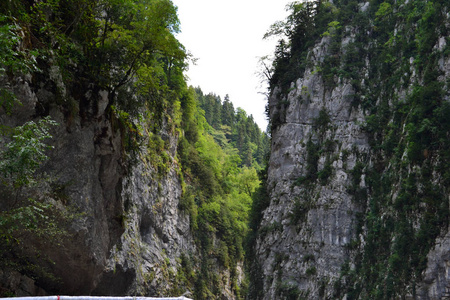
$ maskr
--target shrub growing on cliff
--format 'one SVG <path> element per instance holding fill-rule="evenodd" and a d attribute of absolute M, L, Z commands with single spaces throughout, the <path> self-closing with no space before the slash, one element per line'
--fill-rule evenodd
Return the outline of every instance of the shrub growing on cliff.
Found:
<path fill-rule="evenodd" d="M 49 247 L 62 242 L 67 233 L 65 229 L 65 223 L 71 219 L 68 214 L 56 208 L 54 203 L 41 199 L 22 199 L 21 191 L 25 188 L 42 182 L 42 179 L 37 178 L 36 172 L 48 158 L 45 152 L 52 148 L 45 142 L 51 138 L 50 127 L 58 124 L 47 116 L 37 122 L 30 121 L 13 129 L 10 141 L 5 145 L 5 149 L 0 154 L 0 171 L 3 187 L 0 187 L 3 193 L 3 208 L 0 214 L 0 268 L 5 269 L 13 269 L 37 278 L 46 278 L 54 281 L 58 280 L 34 259 L 41 256 L 40 247 Z M 49 260 L 45 257 L 40 258 L 44 260 Z"/>
<path fill-rule="evenodd" d="M 49 132 L 51 126 L 58 124 L 47 116 L 36 123 L 32 121 L 26 123 L 13 129 L 12 140 L 6 144 L 6 149 L 0 153 L 0 172 L 4 178 L 3 183 L 12 185 L 13 188 L 18 189 L 35 182 L 34 174 L 40 166 L 47 158 L 45 151 L 53 147 L 46 144 L 45 140 L 52 137 Z"/>
<path fill-rule="evenodd" d="M 35 57 L 38 52 L 34 50 L 30 51 L 21 47 L 19 43 L 23 42 L 20 36 L 21 27 L 15 23 L 13 24 L 9 22 L 7 17 L 0 13 L 0 78 L 18 72 L 37 71 Z M 8 113 L 10 113 L 13 106 L 17 100 L 15 96 L 8 87 L 2 85 L 8 81 L 6 80 L 1 80 L 0 89 L 0 106 Z"/>

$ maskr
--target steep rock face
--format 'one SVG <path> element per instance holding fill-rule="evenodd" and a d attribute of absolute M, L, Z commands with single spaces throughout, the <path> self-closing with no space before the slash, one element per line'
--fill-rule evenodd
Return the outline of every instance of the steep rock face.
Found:
<path fill-rule="evenodd" d="M 275 299 L 280 290 L 298 286 L 302 291 L 309 291 L 311 298 L 321 297 L 328 282 L 339 275 L 341 266 L 349 256 L 347 248 L 352 239 L 356 238 L 355 223 L 355 215 L 360 210 L 353 202 L 346 188 L 351 184 L 351 176 L 348 172 L 356 165 L 356 156 L 367 153 L 369 148 L 367 138 L 360 128 L 365 116 L 351 106 L 352 96 L 354 92 L 348 83 L 342 82 L 332 90 L 327 90 L 323 84 L 320 76 L 310 69 L 305 72 L 304 77 L 296 81 L 293 89 L 286 98 L 287 106 L 283 112 L 277 90 L 269 100 L 271 118 L 284 113 L 284 121 L 272 134 L 272 149 L 268 177 L 271 205 L 264 213 L 261 229 L 267 228 L 267 233 L 257 244 L 258 253 L 263 260 L 263 268 L 265 276 L 266 299 Z M 316 168 L 319 173 L 324 170 L 326 165 L 332 166 L 333 172 L 320 184 L 303 186 L 298 183 L 298 178 L 308 180 L 308 168 Z M 317 60 L 323 58 L 327 48 L 327 38 L 324 38 L 315 48 Z M 300 213 L 300 218 L 293 216 Z"/>
<path fill-rule="evenodd" d="M 60 79 L 61 74 L 57 68 L 51 68 L 46 77 L 17 79 L 13 89 L 22 105 L 15 107 L 11 115 L 1 115 L 3 125 L 16 126 L 39 115 L 47 114 L 60 125 L 52 129 L 53 138 L 49 142 L 54 148 L 48 152 L 49 159 L 42 168 L 42 175 L 49 174 L 49 179 L 42 181 L 38 188 L 32 188 L 26 193 L 52 200 L 63 210 L 70 208 L 74 216 L 69 226 L 69 237 L 62 245 L 41 249 L 42 256 L 48 256 L 52 263 L 37 260 L 41 266 L 49 268 L 59 281 L 40 279 L 38 285 L 50 293 L 114 295 L 137 294 L 157 296 L 168 295 L 181 283 L 173 281 L 180 265 L 179 258 L 182 253 L 188 255 L 196 252 L 189 221 L 189 215 L 177 208 L 182 192 L 181 181 L 179 175 L 180 169 L 175 160 L 177 141 L 176 135 L 163 128 L 159 134 L 166 140 L 167 152 L 170 162 L 165 173 L 159 172 L 149 159 L 149 149 L 144 145 L 131 154 L 124 151 L 124 135 L 111 113 L 105 111 L 108 101 L 108 93 L 88 84 L 80 86 L 65 86 Z M 72 111 L 67 109 L 69 101 L 73 104 Z"/>
<path fill-rule="evenodd" d="M 116 291 L 112 286 L 118 287 L 122 285 L 124 280 L 133 284 L 129 285 L 135 293 L 154 295 L 168 295 L 173 286 L 177 284 L 174 277 L 177 272 L 178 258 L 183 254 L 191 254 L 196 252 L 191 234 L 188 215 L 178 211 L 178 203 L 182 193 L 180 180 L 175 170 L 171 168 L 165 176 L 158 176 L 147 164 L 138 164 L 124 181 L 122 195 L 125 205 L 129 206 L 128 211 L 124 217 L 124 231 L 120 241 L 112 249 L 105 272 L 101 274 L 99 284 L 94 293 L 101 295 L 120 294 L 124 291 Z M 136 280 L 130 281 L 130 273 Z"/>
<path fill-rule="evenodd" d="M 450 227 L 447 227 L 435 241 L 433 247 L 427 255 L 427 268 L 422 272 L 423 279 L 418 288 L 419 299 L 443 299 L 450 296 L 450 279 L 449 275 L 450 269 Z M 444 80 L 450 78 L 450 58 L 448 57 L 442 57 L 439 61 L 439 69 L 442 73 L 440 80 Z M 440 37 L 435 47 L 435 49 L 442 51 L 446 47 L 447 43 L 444 37 Z M 447 93 L 445 97 L 445 101 L 450 101 L 450 97 Z M 447 198 L 450 206 L 450 195 L 447 194 Z"/>
<path fill-rule="evenodd" d="M 408 116 L 404 117 L 403 129 L 397 129 L 398 156 L 391 155 L 385 148 L 389 137 L 385 130 L 375 138 L 369 122 L 386 113 L 381 108 L 374 116 L 363 104 L 366 97 L 376 98 L 376 106 L 382 107 L 384 101 L 392 112 L 385 126 L 398 122 L 395 110 L 410 101 L 410 108 L 418 104 L 413 101 L 416 91 L 428 84 L 417 68 L 417 62 L 411 57 L 402 67 L 409 65 L 403 76 L 410 75 L 402 86 L 391 87 L 389 74 L 372 75 L 377 57 L 374 51 L 377 41 L 366 44 L 354 62 L 362 62 L 356 71 L 360 77 L 356 79 L 340 75 L 331 76 L 333 84 L 329 84 L 330 75 L 322 71 L 324 59 L 331 57 L 342 57 L 336 69 L 348 70 L 347 52 L 354 51 L 358 35 L 371 35 L 372 31 L 362 32 L 352 25 L 344 28 L 337 47 L 334 39 L 326 34 L 318 40 L 314 47 L 308 50 L 304 74 L 292 84 L 287 92 L 276 87 L 269 98 L 269 111 L 273 125 L 271 154 L 267 182 L 270 204 L 263 212 L 257 240 L 255 244 L 256 260 L 263 273 L 261 277 L 261 298 L 318 299 L 360 298 L 364 299 L 389 298 L 393 291 L 409 299 L 440 299 L 448 295 L 448 264 L 449 253 L 447 220 L 428 224 L 421 208 L 413 211 L 408 220 L 402 219 L 402 211 L 410 212 L 407 207 L 397 203 L 406 189 L 405 181 L 412 176 L 422 183 L 415 192 L 420 197 L 427 198 L 424 186 L 433 185 L 442 202 L 443 215 L 448 213 L 448 196 L 443 173 L 435 172 L 427 177 L 415 174 L 438 166 L 446 153 L 438 146 L 431 157 L 426 150 L 421 149 L 416 162 L 412 157 L 411 141 L 402 146 L 411 137 L 410 130 L 419 124 L 406 128 Z M 416 268 L 396 274 L 400 283 L 394 288 L 388 286 L 401 263 L 414 265 L 414 254 L 399 246 L 403 239 L 425 244 L 426 238 L 420 241 L 421 231 L 435 225 L 432 247 L 424 246 L 427 264 L 419 275 Z M 449 60 L 444 36 L 437 36 L 429 55 L 437 58 L 434 67 L 440 75 L 435 81 L 443 84 L 450 74 L 448 68 Z M 404 235 L 397 233 L 401 222 L 409 224 L 409 233 Z M 369 2 L 359 5 L 359 14 L 370 10 Z M 442 93 L 442 107 L 448 107 L 448 91 Z M 385 86 L 393 91 L 376 92 L 376 88 Z M 405 28 L 397 22 L 395 34 Z M 448 28 L 448 14 L 444 13 L 447 17 L 442 23 Z M 432 215 L 439 216 L 439 210 L 433 209 Z M 399 259 L 399 253 L 411 253 Z M 370 264 L 372 260 L 373 270 L 368 270 Z M 380 293 L 370 295 L 375 289 Z M 406 5 L 399 4 L 399 11 Z M 415 195 L 407 194 L 413 200 Z M 378 256 L 388 258 L 372 259 Z M 428 205 L 421 203 L 422 209 Z"/>

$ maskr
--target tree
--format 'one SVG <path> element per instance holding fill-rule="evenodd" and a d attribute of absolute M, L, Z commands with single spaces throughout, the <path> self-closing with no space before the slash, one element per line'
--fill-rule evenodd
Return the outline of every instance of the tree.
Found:
<path fill-rule="evenodd" d="M 8 23 L 8 18 L 0 13 L 0 77 L 4 77 L 8 71 L 10 73 L 31 71 L 36 70 L 36 66 L 34 56 L 38 53 L 35 51 L 18 51 L 21 40 L 20 36 L 18 32 L 21 28 L 15 24 Z M 17 101 L 15 96 L 6 86 L 2 86 L 7 82 L 2 80 L 0 87 L 0 106 L 8 113 L 10 113 L 13 106 Z"/>
<path fill-rule="evenodd" d="M 250 197 L 252 197 L 256 189 L 259 187 L 260 183 L 256 170 L 254 168 L 244 167 L 243 167 L 237 177 L 237 180 L 239 188 L 239 192 L 247 194 Z"/>
<path fill-rule="evenodd" d="M 53 148 L 44 141 L 53 137 L 49 133 L 50 127 L 58 124 L 48 117 L 36 122 L 30 121 L 13 129 L 11 140 L 0 154 L 0 172 L 2 183 L 8 188 L 1 191 L 8 192 L 10 187 L 16 195 L 9 200 L 7 195 L 3 195 L 3 208 L 0 214 L 0 268 L 5 269 L 14 269 L 33 276 L 54 278 L 45 270 L 34 262 L 34 258 L 47 259 L 41 256 L 41 251 L 29 240 L 35 240 L 47 247 L 62 242 L 67 235 L 65 224 L 73 218 L 66 212 L 55 208 L 54 204 L 46 199 L 36 199 L 30 198 L 24 199 L 18 198 L 23 188 L 38 183 L 43 180 L 36 178 L 36 172 L 43 162 L 47 160 L 46 150 Z"/>
<path fill-rule="evenodd" d="M 298 78 L 299 74 L 303 71 L 303 65 L 305 50 L 315 41 L 314 36 L 317 35 L 315 24 L 315 20 L 321 8 L 321 0 L 318 1 L 294 2 L 289 5 L 287 9 L 290 13 L 285 21 L 280 21 L 273 24 L 263 38 L 275 36 L 280 38 L 274 54 L 273 69 L 265 66 L 263 72 L 269 79 L 270 86 L 272 89 L 275 85 L 280 84 L 283 90 L 287 90 L 291 82 L 294 78 Z"/>
<path fill-rule="evenodd" d="M 215 100 L 213 103 L 213 119 L 211 124 L 215 129 L 219 129 L 221 124 L 222 124 L 222 102 L 220 96 L 218 96 L 213 99 Z"/>
<path fill-rule="evenodd" d="M 169 0 L 142 0 L 138 1 L 120 0 L 103 0 L 100 6 L 104 12 L 101 16 L 99 27 L 101 34 L 94 42 L 93 57 L 101 62 L 100 68 L 101 76 L 106 78 L 106 83 L 112 93 L 110 104 L 114 101 L 113 97 L 118 89 L 132 79 L 140 72 L 139 78 L 146 80 L 142 83 L 146 89 L 156 89 L 163 85 L 167 85 L 173 74 L 171 70 L 187 57 L 184 49 L 174 36 L 179 30 L 179 21 L 176 13 L 176 9 Z M 150 73 L 153 78 L 159 80 L 151 80 L 146 76 L 142 76 L 143 72 Z M 112 64 L 114 68 L 110 69 Z"/>
<path fill-rule="evenodd" d="M 227 94 L 224 99 L 222 106 L 222 123 L 227 126 L 232 127 L 234 124 L 235 119 L 234 121 L 235 112 L 233 104 L 230 100 L 229 95 Z"/>

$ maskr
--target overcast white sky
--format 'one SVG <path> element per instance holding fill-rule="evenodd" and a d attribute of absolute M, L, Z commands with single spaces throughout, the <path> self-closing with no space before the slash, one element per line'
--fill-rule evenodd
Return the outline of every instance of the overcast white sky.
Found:
<path fill-rule="evenodd" d="M 195 87 L 200 86 L 205 95 L 212 92 L 224 98 L 227 93 L 235 107 L 241 107 L 250 115 L 251 113 L 262 130 L 266 129 L 267 121 L 264 113 L 266 98 L 261 92 L 266 92 L 266 85 L 261 86 L 260 79 L 257 74 L 259 57 L 272 54 L 277 40 L 262 40 L 264 35 L 272 24 L 280 20 L 284 20 L 287 15 L 285 6 L 293 0 L 171 0 L 178 8 L 178 14 L 181 24 L 181 33 L 177 36 L 180 41 L 193 56 L 198 59 L 196 65 L 190 65 L 188 73 L 189 83 Z"/>

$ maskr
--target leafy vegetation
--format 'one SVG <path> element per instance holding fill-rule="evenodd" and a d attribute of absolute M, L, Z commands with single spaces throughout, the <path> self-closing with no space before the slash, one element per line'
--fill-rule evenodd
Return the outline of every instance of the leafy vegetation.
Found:
<path fill-rule="evenodd" d="M 441 231 L 448 223 L 449 211 L 444 197 L 448 192 L 446 182 L 448 175 L 441 170 L 449 155 L 447 141 L 439 137 L 449 134 L 450 125 L 440 118 L 441 113 L 448 110 L 448 103 L 444 99 L 448 89 L 445 82 L 438 79 L 440 73 L 437 60 L 445 54 L 434 48 L 439 36 L 447 36 L 444 11 L 448 11 L 448 5 L 438 2 L 417 1 L 402 4 L 385 1 L 381 3 L 372 3 L 367 14 L 359 13 L 361 20 L 368 18 L 373 20 L 376 28 L 370 49 L 362 50 L 364 35 L 350 47 L 377 54 L 371 57 L 367 86 L 363 87 L 354 83 L 362 97 L 358 104 L 367 112 L 366 130 L 369 135 L 375 161 L 372 167 L 365 171 L 368 191 L 355 190 L 355 198 L 366 201 L 365 225 L 368 230 L 365 247 L 361 250 L 354 276 L 347 273 L 348 278 L 354 278 L 356 288 L 348 288 L 358 298 L 383 299 L 403 296 L 409 293 L 415 294 L 415 284 L 421 280 L 421 273 L 426 266 L 426 256 Z M 355 187 L 363 169 L 357 164 L 352 173 Z M 394 90 L 408 86 L 412 88 L 405 98 L 400 97 Z M 367 22 L 356 23 L 359 33 L 367 29 Z M 362 74 L 354 73 L 345 75 L 356 82 Z M 354 57 L 347 68 L 352 68 L 352 64 L 363 64 Z M 395 35 L 390 34 L 395 26 L 399 29 Z M 412 76 L 411 69 L 415 72 L 417 77 Z M 410 26 L 417 26 L 416 31 Z"/>
<path fill-rule="evenodd" d="M 234 148 L 238 149 L 238 153 L 241 160 L 240 166 L 254 167 L 259 170 L 264 165 L 264 156 L 268 151 L 269 143 L 269 139 L 267 134 L 261 130 L 255 122 L 252 115 L 248 116 L 245 111 L 240 108 L 235 109 L 227 94 L 223 102 L 219 96 L 212 94 L 204 95 L 200 88 L 196 89 L 198 99 L 200 106 L 205 112 L 205 117 L 207 121 L 215 130 L 213 134 L 215 141 L 220 145 L 224 145 L 228 140 Z"/>
<path fill-rule="evenodd" d="M 247 126 L 256 131 L 256 139 L 262 137 L 263 141 L 268 141 L 266 137 L 255 124 L 252 117 L 248 117 L 242 109 L 235 110 L 228 99 L 221 103 L 219 98 L 212 94 L 204 96 L 200 88 L 196 88 L 196 94 L 198 106 L 195 114 L 196 134 L 191 133 L 180 140 L 179 147 L 179 157 L 184 169 L 186 184 L 183 207 L 189 211 L 196 233 L 197 240 L 202 250 L 201 267 L 195 282 L 195 292 L 196 298 L 201 299 L 212 297 L 219 292 L 214 286 L 216 273 L 209 266 L 217 262 L 224 268 L 229 268 L 231 272 L 232 287 L 238 298 L 242 298 L 245 294 L 240 289 L 237 279 L 237 264 L 244 259 L 243 241 L 248 231 L 248 216 L 252 202 L 252 198 L 260 184 L 256 168 L 260 168 L 256 157 L 248 160 L 249 166 L 241 162 L 249 156 L 239 146 L 237 139 L 233 142 L 233 137 L 247 130 Z M 230 106 L 229 116 L 232 121 L 228 123 L 227 119 L 210 118 L 209 114 L 213 105 L 219 108 L 217 114 L 222 114 L 220 108 Z M 206 110 L 201 109 L 202 102 L 205 98 L 213 99 L 212 105 L 203 104 Z M 247 135 L 245 141 L 250 144 L 252 140 Z M 216 119 L 215 128 L 212 121 Z M 210 120 L 212 124 L 207 121 L 207 115 Z M 266 144 L 259 147 L 267 147 Z"/>
<path fill-rule="evenodd" d="M 327 30 L 331 31 L 334 36 L 340 29 L 339 23 L 334 23 L 333 16 L 336 13 L 334 5 L 325 1 L 307 1 L 303 2 L 295 1 L 288 6 L 289 15 L 286 20 L 275 23 L 266 34 L 265 38 L 277 35 L 280 39 L 274 53 L 275 56 L 272 67 L 269 71 L 269 87 L 271 91 L 277 86 L 281 88 L 284 93 L 288 92 L 291 84 L 294 80 L 302 76 L 308 62 L 307 57 L 308 50 L 322 34 L 331 35 Z"/>
<path fill-rule="evenodd" d="M 51 126 L 58 125 L 48 117 L 36 122 L 30 121 L 13 129 L 10 137 L 11 141 L 6 144 L 5 149 L 0 154 L 0 175 L 2 185 L 0 189 L 3 193 L 2 202 L 2 210 L 0 214 L 0 266 L 5 270 L 14 269 L 36 278 L 42 278 L 56 282 L 58 280 L 48 270 L 37 262 L 33 257 L 41 257 L 46 261 L 50 259 L 43 255 L 40 250 L 42 246 L 51 247 L 62 242 L 67 237 L 66 224 L 73 216 L 66 210 L 56 209 L 54 203 L 40 197 L 36 199 L 30 198 L 23 199 L 21 192 L 26 188 L 43 182 L 42 175 L 37 175 L 36 173 L 41 164 L 47 160 L 46 150 L 53 148 L 45 142 L 52 137 L 49 133 Z"/>
<path fill-rule="evenodd" d="M 7 17 L 0 13 L 0 78 L 10 75 L 15 72 L 37 71 L 36 66 L 35 57 L 37 52 L 33 50 L 21 51 L 16 51 L 21 41 L 20 34 L 20 26 L 9 23 Z M 0 88 L 0 107 L 6 112 L 10 114 L 13 106 L 19 104 L 13 92 L 8 88 L 6 79 L 1 81 Z"/>
<path fill-rule="evenodd" d="M 53 148 L 43 141 L 52 137 L 49 133 L 50 126 L 54 126 L 58 124 L 47 117 L 37 123 L 30 121 L 21 126 L 14 128 L 12 136 L 12 141 L 6 144 L 6 149 L 0 155 L 1 159 L 0 164 L 0 172 L 4 180 L 4 184 L 11 184 L 14 189 L 19 189 L 25 186 L 29 186 L 35 182 L 34 176 L 41 163 L 48 159 L 45 150 Z"/>

